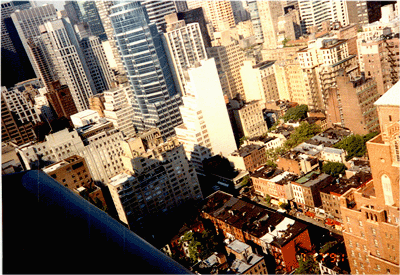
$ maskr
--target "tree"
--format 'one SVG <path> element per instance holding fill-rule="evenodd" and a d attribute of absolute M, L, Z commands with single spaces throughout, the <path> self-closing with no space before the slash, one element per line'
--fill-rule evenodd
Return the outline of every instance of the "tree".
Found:
<path fill-rule="evenodd" d="M 348 160 L 354 157 L 360 157 L 364 156 L 367 150 L 366 147 L 366 142 L 377 135 L 379 133 L 373 132 L 362 136 L 360 135 L 352 135 L 345 138 L 333 146 L 336 148 L 342 149 L 346 151 L 347 153 L 346 160 Z"/>
<path fill-rule="evenodd" d="M 248 138 L 245 136 L 243 136 L 243 137 L 239 139 L 240 145 L 242 145 Z"/>
<path fill-rule="evenodd" d="M 309 255 L 305 255 L 307 256 L 303 258 L 300 258 L 299 262 L 299 266 L 295 271 L 294 273 L 297 274 L 319 274 L 320 272 L 318 263 L 314 260 L 313 256 Z"/>
<path fill-rule="evenodd" d="M 245 186 L 249 183 L 250 179 L 250 177 L 251 176 L 247 175 L 242 179 L 241 184 L 241 186 Z"/>
<path fill-rule="evenodd" d="M 283 117 L 284 121 L 286 122 L 290 120 L 299 120 L 303 119 L 307 117 L 308 107 L 307 105 L 304 104 L 294 107 L 288 109 Z"/>
<path fill-rule="evenodd" d="M 276 148 L 274 148 L 268 149 L 266 152 L 267 162 L 265 163 L 269 166 L 275 167 L 277 166 L 276 162 L 279 156 L 283 154 L 288 151 L 289 148 L 288 148 L 284 145 Z"/>
<path fill-rule="evenodd" d="M 192 263 L 194 263 L 198 261 L 199 255 L 198 247 L 200 246 L 200 242 L 196 240 L 195 236 L 193 231 L 187 231 L 182 237 L 179 242 L 181 244 L 187 243 L 189 252 L 189 257 Z"/>
<path fill-rule="evenodd" d="M 321 130 L 319 126 L 314 124 L 309 124 L 306 122 L 302 122 L 299 127 L 296 128 L 294 132 L 290 135 L 289 139 L 286 141 L 284 145 L 288 148 L 292 148 L 318 134 Z"/>
<path fill-rule="evenodd" d="M 271 196 L 267 194 L 265 197 L 265 200 L 267 204 L 270 204 L 271 200 Z"/>
<path fill-rule="evenodd" d="M 286 44 L 286 43 L 290 41 L 290 39 L 285 37 L 283 41 L 282 42 L 282 43 L 285 48 Z"/>
<path fill-rule="evenodd" d="M 322 172 L 330 175 L 334 177 L 336 177 L 343 173 L 346 169 L 346 167 L 343 163 L 335 162 L 328 162 L 322 166 Z"/>

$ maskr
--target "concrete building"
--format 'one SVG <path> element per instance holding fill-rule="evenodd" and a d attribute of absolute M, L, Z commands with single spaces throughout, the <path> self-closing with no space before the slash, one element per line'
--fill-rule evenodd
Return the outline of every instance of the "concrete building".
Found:
<path fill-rule="evenodd" d="M 205 18 L 203 9 L 200 7 L 192 9 L 190 9 L 185 11 L 177 12 L 178 20 L 184 20 L 186 24 L 187 25 L 193 23 L 198 23 L 200 28 L 204 44 L 206 48 L 211 47 L 211 40 L 210 36 L 208 32 L 207 23 Z"/>
<path fill-rule="evenodd" d="M 247 103 L 239 102 L 235 100 L 231 100 L 231 110 L 233 111 L 236 127 L 238 131 L 238 136 L 241 137 L 252 138 L 264 135 L 269 130 L 262 114 L 263 106 L 257 101 L 252 101 Z"/>
<path fill-rule="evenodd" d="M 176 134 L 178 139 L 184 146 L 188 158 L 194 165 L 197 171 L 202 171 L 202 161 L 216 154 L 221 154 L 227 156 L 232 152 L 237 149 L 233 133 L 223 96 L 214 59 L 200 61 L 200 66 L 188 70 L 189 80 L 186 87 L 186 94 L 183 98 L 184 105 L 180 107 L 180 109 L 184 123 L 175 128 Z"/>
<path fill-rule="evenodd" d="M 227 158 L 230 162 L 234 164 L 234 168 L 237 169 L 251 172 L 262 165 L 267 161 L 266 154 L 266 150 L 265 146 L 255 145 L 245 145 L 230 154 Z"/>
<path fill-rule="evenodd" d="M 66 187 L 72 191 L 80 195 L 94 204 L 99 207 L 105 206 L 106 204 L 101 189 L 95 185 L 92 178 L 88 167 L 84 158 L 77 155 L 75 155 L 45 167 L 41 170 L 53 178 L 62 185 Z"/>
<path fill-rule="evenodd" d="M 265 253 L 271 254 L 276 262 L 276 266 L 275 273 L 291 272 L 299 266 L 296 256 L 296 246 L 307 250 L 311 250 L 311 244 L 308 230 L 306 225 L 297 221 L 285 217 L 280 214 L 238 199 L 229 194 L 218 191 L 206 198 L 202 211 L 202 217 L 212 221 L 217 231 L 223 233 L 224 237 L 238 240 L 242 242 L 251 241 L 261 249 Z M 254 222 L 249 222 L 249 218 L 253 218 Z M 272 269 L 267 272 L 274 272 Z"/>
<path fill-rule="evenodd" d="M 352 273 L 391 273 L 396 274 L 400 272 L 399 265 L 399 228 L 400 224 L 399 211 L 399 164 L 400 158 L 399 149 L 399 103 L 399 82 L 374 103 L 377 107 L 381 133 L 366 143 L 369 157 L 372 175 L 372 180 L 358 188 L 352 188 L 342 195 L 340 199 L 342 218 L 345 223 L 343 233 L 348 257 Z"/>
<path fill-rule="evenodd" d="M 50 54 L 53 63 L 62 84 L 68 85 L 76 107 L 77 107 L 78 111 L 89 109 L 88 98 L 97 92 L 90 74 L 90 72 L 81 49 L 77 38 L 73 28 L 68 18 L 59 19 L 47 22 L 40 26 L 41 38 L 47 50 Z"/>
<path fill-rule="evenodd" d="M 133 123 L 133 119 L 134 113 L 131 102 L 132 98 L 132 93 L 128 85 L 120 85 L 120 87 L 116 87 L 103 93 L 104 97 L 104 108 L 103 113 L 105 118 L 113 123 L 115 127 L 119 129 L 122 134 L 126 137 L 133 136 L 136 132 Z"/>
<path fill-rule="evenodd" d="M 14 118 L 18 120 L 22 124 L 26 123 L 31 122 L 35 124 L 41 121 L 39 116 L 36 111 L 32 103 L 24 96 L 23 97 L 23 92 L 19 91 L 16 87 L 8 90 L 4 87 L 2 87 L 1 93 L 4 101 L 8 108 L 13 114 Z"/>
<path fill-rule="evenodd" d="M 93 35 L 101 39 L 102 40 L 106 40 L 107 38 L 98 10 L 97 10 L 95 1 L 85 1 L 81 3 L 82 8 L 80 9 L 82 18 L 80 19 L 84 22 L 88 23 L 89 26 L 92 34 Z"/>
<path fill-rule="evenodd" d="M 175 138 L 173 138 L 164 143 L 158 130 L 152 129 L 152 130 L 132 138 L 125 140 L 122 145 L 124 149 L 122 158 L 124 162 L 124 166 L 127 170 L 110 179 L 108 186 L 119 216 L 120 220 L 132 227 L 140 225 L 140 220 L 149 215 L 165 212 L 191 199 L 202 199 L 202 195 L 195 171 L 186 158 L 184 149 Z"/>
<path fill-rule="evenodd" d="M 311 109 L 325 110 L 326 108 L 327 93 L 330 87 L 335 87 L 335 81 L 336 77 L 343 68 L 349 75 L 357 76 L 357 60 L 355 55 L 349 55 L 346 40 L 339 40 L 335 38 L 327 39 L 321 38 L 316 40 L 310 40 L 308 43 L 308 47 L 298 52 L 299 63 L 305 75 L 306 82 L 305 84 L 307 93 L 312 99 L 313 103 Z"/>
<path fill-rule="evenodd" d="M 354 78 L 350 76 L 350 77 L 343 72 L 342 75 L 338 75 L 336 78 L 336 88 L 331 88 L 328 93 L 327 108 L 327 117 L 329 126 L 338 125 L 349 129 L 356 134 L 364 135 L 370 132 L 379 132 L 379 122 L 377 116 L 376 108 L 373 104 L 379 97 L 376 81 L 370 78 L 366 79 L 364 75 Z"/>
<path fill-rule="evenodd" d="M 235 21 L 232 9 L 231 2 L 226 0 L 220 1 L 201 1 L 191 0 L 187 2 L 189 9 L 194 9 L 202 6 L 206 21 L 211 25 L 212 32 L 220 32 L 228 30 L 235 26 Z M 212 33 L 209 34 L 212 35 Z"/>
<path fill-rule="evenodd" d="M 177 12 L 176 8 L 175 1 L 166 0 L 160 1 L 162 0 L 142 0 L 144 1 L 140 1 L 140 3 L 145 9 L 147 13 L 150 23 L 155 23 L 159 32 L 162 32 L 165 28 L 166 23 L 165 18 L 165 16 Z"/>
<path fill-rule="evenodd" d="M 18 145 L 26 143 L 30 141 L 34 141 L 36 138 L 35 134 L 33 130 L 33 123 L 29 121 L 27 122 L 22 122 L 14 112 L 10 108 L 6 102 L 5 96 L 2 92 L 1 97 L 1 123 L 2 133 L 1 131 L 2 142 L 6 142 L 11 141 Z"/>
<path fill-rule="evenodd" d="M 178 20 L 177 14 L 172 14 L 167 16 L 166 17 L 166 31 L 163 37 L 164 46 L 169 51 L 166 51 L 175 82 L 179 90 L 180 94 L 185 94 L 184 87 L 186 83 L 185 76 L 185 71 L 189 68 L 195 65 L 195 63 L 208 58 L 203 41 L 200 26 L 198 23 L 193 23 L 186 25 L 185 20 Z"/>
<path fill-rule="evenodd" d="M 33 37 L 40 35 L 39 26 L 46 22 L 50 21 L 57 18 L 56 10 L 52 4 L 49 4 L 38 7 L 34 7 L 29 9 L 20 10 L 16 10 L 11 16 L 13 22 L 27 54 L 37 77 L 40 76 L 39 72 L 38 67 L 29 49 L 28 44 L 28 40 Z"/>
<path fill-rule="evenodd" d="M 181 102 L 180 96 L 175 88 L 172 74 L 169 67 L 166 54 L 162 45 L 160 34 L 157 32 L 155 24 L 150 22 L 144 7 L 138 2 L 122 2 L 117 5 L 112 6 L 110 17 L 118 47 L 126 70 L 131 89 L 134 95 L 134 124 L 138 131 L 155 127 L 159 129 L 165 138 L 172 136 L 174 133 L 174 128 L 182 122 L 178 106 Z M 134 24 L 130 24 L 130 20 L 134 17 L 139 18 Z M 135 47 L 131 47 L 132 43 L 137 43 Z"/>
<path fill-rule="evenodd" d="M 294 40 L 299 39 L 302 34 L 302 29 L 299 11 L 294 9 L 290 10 L 286 13 L 278 17 L 278 25 L 277 46 L 288 40 Z"/>
<path fill-rule="evenodd" d="M 277 168 L 286 171 L 300 175 L 305 174 L 320 167 L 319 166 L 318 157 L 312 157 L 295 151 L 291 151 L 283 155 L 279 156 L 276 162 L 277 164 Z"/>
<path fill-rule="evenodd" d="M 118 51 L 117 43 L 114 37 L 114 34 L 112 25 L 111 20 L 109 16 L 111 13 L 111 7 L 114 5 L 114 1 L 94 1 L 100 17 L 100 19 L 104 28 L 105 33 L 107 37 L 107 40 L 110 46 L 112 55 L 116 65 L 115 65 L 117 69 L 121 74 L 125 73 L 125 68 L 122 62 L 122 61 L 119 50 Z"/>
<path fill-rule="evenodd" d="M 100 117 L 104 117 L 104 108 L 105 110 L 104 104 L 105 100 L 104 95 L 104 93 L 99 93 L 89 98 L 89 104 L 90 110 L 94 110 L 97 111 L 100 116 Z"/>
<path fill-rule="evenodd" d="M 250 0 L 248 1 L 248 5 L 250 16 L 250 18 L 253 26 L 255 37 L 256 35 L 256 43 L 260 44 L 263 43 L 264 39 L 261 23 L 260 14 L 258 8 L 258 1 L 256 0 Z"/>
<path fill-rule="evenodd" d="M 44 142 L 36 143 L 27 143 L 17 148 L 17 151 L 22 161 L 24 166 L 27 170 L 39 168 L 62 160 L 73 155 L 79 155 L 84 157 L 91 173 L 93 180 L 105 183 L 123 169 L 120 155 L 122 151 L 120 143 L 123 137 L 121 133 L 113 127 L 113 123 L 102 119 L 89 121 L 85 121 L 80 112 L 75 117 L 81 117 L 81 121 L 85 126 L 71 130 L 66 129 L 47 135 Z"/>
<path fill-rule="evenodd" d="M 320 30 L 322 27 L 322 23 L 328 20 L 331 22 L 339 22 L 343 27 L 349 24 L 348 12 L 346 2 L 344 1 L 325 0 L 316 2 L 311 0 L 299 0 L 299 5 L 300 15 L 305 24 L 305 27 L 308 28 L 313 26 L 317 26 Z"/>
<path fill-rule="evenodd" d="M 214 58 L 216 63 L 218 72 L 224 95 L 233 100 L 238 94 L 243 99 L 245 99 L 242 81 L 240 74 L 240 69 L 243 63 L 245 57 L 243 51 L 240 47 L 237 39 L 234 39 L 234 33 L 230 30 L 219 33 L 215 33 L 216 38 L 212 43 L 212 47 L 207 48 L 208 58 Z"/>
<path fill-rule="evenodd" d="M 255 101 L 253 100 L 259 101 L 261 106 L 265 106 L 266 102 L 279 99 L 279 95 L 277 83 L 275 76 L 274 61 L 263 61 L 255 64 L 255 60 L 245 60 L 242 67 L 240 69 L 240 74 L 243 84 L 245 98 L 247 102 Z"/>
<path fill-rule="evenodd" d="M 112 85 L 114 81 L 114 76 L 110 66 L 104 50 L 103 45 L 98 37 L 94 36 L 87 36 L 81 38 L 79 42 L 84 55 L 89 72 L 94 84 L 95 89 L 96 93 L 111 89 Z"/>
<path fill-rule="evenodd" d="M 19 36 L 14 24 L 12 23 L 11 14 L 17 10 L 22 10 L 29 9 L 32 4 L 28 1 L 5 1 L 1 3 L 1 57 L 3 64 L 13 64 L 13 66 L 9 66 L 6 75 L 6 70 L 1 70 L 2 86 L 11 87 L 16 83 L 35 77 L 35 73 Z"/>
<path fill-rule="evenodd" d="M 278 44 L 278 22 L 279 22 L 278 18 L 284 14 L 282 3 L 281 1 L 265 1 L 259 0 L 261 1 L 257 1 L 257 5 L 263 36 L 264 44 L 264 48 L 271 49 L 277 48 Z"/>

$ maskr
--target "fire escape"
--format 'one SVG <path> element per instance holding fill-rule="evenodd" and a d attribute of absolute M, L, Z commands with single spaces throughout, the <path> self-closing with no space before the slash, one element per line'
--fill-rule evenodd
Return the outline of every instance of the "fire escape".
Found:
<path fill-rule="evenodd" d="M 398 81 L 399 77 L 398 78 L 398 73 L 396 69 L 398 65 L 395 58 L 396 56 L 397 55 L 393 52 L 392 48 L 394 48 L 394 42 L 393 44 L 389 44 L 387 40 L 394 38 L 393 35 L 382 35 L 381 38 L 382 38 L 384 42 L 385 48 L 387 51 L 387 61 L 389 62 L 390 72 L 390 78 L 393 86 Z"/>

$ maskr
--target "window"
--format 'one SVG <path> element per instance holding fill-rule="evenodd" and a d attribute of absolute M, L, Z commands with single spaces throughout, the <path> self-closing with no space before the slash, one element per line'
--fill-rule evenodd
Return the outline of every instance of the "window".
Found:
<path fill-rule="evenodd" d="M 362 227 L 363 225 L 362 221 L 359 221 L 359 226 Z"/>
<path fill-rule="evenodd" d="M 377 248 L 378 246 L 378 241 L 375 239 L 374 238 L 374 243 Z"/>

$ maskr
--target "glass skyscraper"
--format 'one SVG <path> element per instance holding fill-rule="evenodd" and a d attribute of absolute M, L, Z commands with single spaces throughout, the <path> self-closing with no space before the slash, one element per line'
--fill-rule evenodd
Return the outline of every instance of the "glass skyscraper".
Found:
<path fill-rule="evenodd" d="M 156 127 L 160 130 L 164 138 L 174 135 L 174 127 L 182 123 L 181 117 L 178 106 L 182 102 L 174 86 L 173 77 L 168 64 L 166 54 L 163 47 L 161 37 L 157 30 L 156 24 L 150 22 L 144 7 L 138 2 L 133 2 L 115 1 L 115 5 L 111 7 L 111 12 L 110 17 L 114 32 L 115 37 L 131 88 L 135 101 L 133 105 L 135 113 L 134 125 L 138 131 Z"/>

